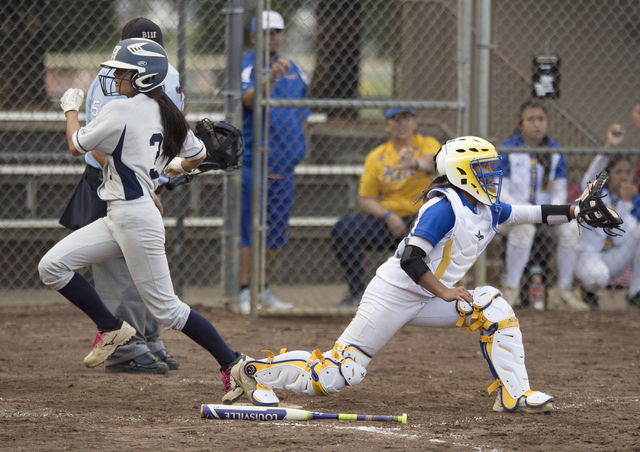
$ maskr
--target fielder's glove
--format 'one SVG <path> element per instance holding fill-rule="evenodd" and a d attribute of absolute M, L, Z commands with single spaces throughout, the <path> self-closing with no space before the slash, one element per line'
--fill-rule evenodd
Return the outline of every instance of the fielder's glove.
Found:
<path fill-rule="evenodd" d="M 170 178 L 174 178 L 182 175 L 187 174 L 182 165 L 183 158 L 179 157 L 174 157 L 171 161 L 163 170 L 164 174 Z"/>
<path fill-rule="evenodd" d="M 606 234 L 610 236 L 620 236 L 620 232 L 625 233 L 620 227 L 623 222 L 622 218 L 613 210 L 607 207 L 601 199 L 605 196 L 601 195 L 602 188 L 608 178 L 608 174 L 606 171 L 599 174 L 596 180 L 589 185 L 577 200 L 579 204 L 576 213 L 576 219 L 581 224 L 585 223 L 590 226 L 603 229 Z"/>
<path fill-rule="evenodd" d="M 73 110 L 78 111 L 83 102 L 84 94 L 82 90 L 80 89 L 71 88 L 64 93 L 61 99 L 61 107 L 64 113 Z"/>

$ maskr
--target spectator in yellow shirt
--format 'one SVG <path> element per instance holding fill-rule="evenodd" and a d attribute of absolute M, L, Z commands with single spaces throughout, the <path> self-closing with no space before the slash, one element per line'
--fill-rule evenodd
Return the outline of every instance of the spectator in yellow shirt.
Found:
<path fill-rule="evenodd" d="M 417 215 L 421 204 L 415 202 L 416 198 L 430 185 L 435 175 L 433 157 L 440 148 L 440 143 L 433 137 L 416 134 L 418 123 L 414 109 L 387 109 L 385 113 L 385 129 L 389 134 L 391 139 L 370 152 L 365 160 L 364 169 L 359 185 L 358 202 L 361 213 L 346 216 L 339 220 L 331 231 L 332 244 L 339 262 L 344 271 L 349 287 L 349 294 L 336 306 L 343 307 L 357 307 L 365 289 L 364 281 L 365 277 L 362 262 L 363 249 L 376 249 L 382 251 L 396 246 L 399 240 L 406 236 L 412 222 Z"/>

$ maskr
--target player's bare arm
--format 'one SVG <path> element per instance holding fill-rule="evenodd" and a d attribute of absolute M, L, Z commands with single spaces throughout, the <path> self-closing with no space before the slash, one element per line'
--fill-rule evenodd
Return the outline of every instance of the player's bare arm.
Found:
<path fill-rule="evenodd" d="M 427 272 L 419 279 L 419 285 L 433 294 L 447 302 L 462 300 L 466 301 L 471 304 L 473 303 L 473 298 L 470 292 L 465 287 L 461 286 L 452 288 L 449 288 L 442 284 L 431 272 Z"/>
<path fill-rule="evenodd" d="M 73 156 L 79 156 L 83 154 L 79 151 L 78 151 L 73 143 L 72 137 L 74 133 L 78 131 L 80 127 L 78 116 L 78 111 L 71 110 L 64 114 L 67 118 L 66 131 L 66 135 L 69 148 L 70 152 Z"/>
<path fill-rule="evenodd" d="M 99 163 L 101 167 L 104 167 L 106 162 L 106 155 L 102 152 L 94 150 L 92 150 L 91 153 L 95 160 Z"/>
<path fill-rule="evenodd" d="M 61 98 L 61 102 L 60 104 L 66 118 L 66 134 L 67 140 L 71 154 L 75 156 L 79 156 L 83 154 L 76 149 L 75 145 L 73 144 L 72 137 L 75 132 L 80 129 L 80 126 L 78 116 L 78 112 L 84 100 L 84 92 L 79 89 L 71 88 L 65 92 Z"/>
<path fill-rule="evenodd" d="M 176 157 L 166 166 L 164 170 L 164 174 L 171 178 L 175 178 L 188 173 L 196 168 L 203 162 L 206 157 L 206 153 L 204 156 L 195 160 L 187 160 L 181 157 Z"/>

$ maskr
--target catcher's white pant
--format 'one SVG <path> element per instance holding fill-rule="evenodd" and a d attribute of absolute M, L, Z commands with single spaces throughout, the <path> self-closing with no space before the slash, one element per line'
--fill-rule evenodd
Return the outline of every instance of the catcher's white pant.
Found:
<path fill-rule="evenodd" d="M 445 328 L 455 327 L 459 314 L 456 308 L 456 303 L 448 302 L 436 297 L 430 298 L 401 289 L 386 282 L 376 276 L 372 280 L 367 288 L 354 318 L 336 342 L 343 344 L 355 345 L 370 356 L 374 355 L 405 325 Z"/>
<path fill-rule="evenodd" d="M 605 288 L 610 280 L 620 275 L 631 265 L 633 265 L 633 274 L 629 288 L 629 295 L 632 296 L 640 292 L 640 229 L 636 228 L 632 234 L 628 236 L 628 239 L 621 242 L 618 246 L 614 246 L 605 251 L 597 253 L 585 252 L 581 253 L 575 272 L 576 276 L 587 290 L 593 291 L 599 289 Z"/>
<path fill-rule="evenodd" d="M 189 316 L 190 308 L 177 297 L 174 292 L 165 251 L 165 231 L 161 215 L 150 197 L 145 197 L 130 201 L 109 201 L 107 216 L 100 219 L 72 233 L 58 243 L 44 256 L 39 265 L 40 275 L 42 282 L 58 291 L 67 285 L 77 270 L 86 266 L 123 256 L 140 295 L 154 318 L 166 329 L 173 328 L 181 331 Z"/>
<path fill-rule="evenodd" d="M 536 225 L 531 224 L 511 225 L 508 234 L 506 257 L 507 272 L 505 280 L 505 284 L 509 286 L 519 286 L 526 266 L 529 260 L 536 231 Z M 558 264 L 558 287 L 562 289 L 571 286 L 577 259 L 580 242 L 578 227 L 574 222 L 554 225 L 546 225 L 551 233 L 556 237 L 557 243 L 556 259 Z"/>

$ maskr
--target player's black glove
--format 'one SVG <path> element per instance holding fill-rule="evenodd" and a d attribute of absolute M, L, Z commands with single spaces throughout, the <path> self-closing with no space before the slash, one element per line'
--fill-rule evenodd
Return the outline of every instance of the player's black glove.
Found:
<path fill-rule="evenodd" d="M 240 160 L 244 151 L 244 144 L 242 132 L 238 129 L 225 122 L 218 122 L 212 123 L 207 117 L 196 123 L 195 135 L 204 143 L 207 155 L 205 159 L 197 168 L 200 172 L 205 172 L 211 170 L 221 170 L 230 171 L 237 170 L 240 166 Z"/>
<path fill-rule="evenodd" d="M 605 205 L 602 199 L 605 195 L 601 195 L 601 191 L 608 177 L 608 173 L 606 171 L 599 174 L 594 182 L 590 183 L 578 199 L 579 205 L 576 214 L 577 221 L 581 224 L 585 223 L 590 226 L 603 229 L 606 234 L 613 237 L 621 235 L 625 231 L 619 227 L 624 223 L 622 219 L 616 212 Z"/>

